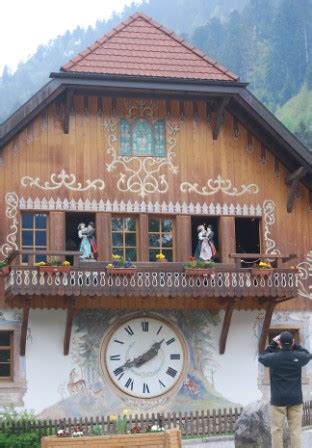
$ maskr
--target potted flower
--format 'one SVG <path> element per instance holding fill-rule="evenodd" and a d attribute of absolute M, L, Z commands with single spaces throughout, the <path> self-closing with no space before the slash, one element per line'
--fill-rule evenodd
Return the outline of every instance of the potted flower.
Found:
<path fill-rule="evenodd" d="M 35 264 L 38 268 L 39 272 L 48 273 L 69 273 L 70 269 L 70 262 L 66 261 L 67 260 L 63 261 L 58 257 L 54 256 L 47 257 L 47 261 L 42 261 Z"/>
<path fill-rule="evenodd" d="M 6 259 L 2 260 L 0 260 L 0 276 L 3 277 L 8 276 L 10 272 L 10 268 L 9 264 L 8 264 Z"/>
<path fill-rule="evenodd" d="M 257 276 L 263 276 L 272 274 L 273 270 L 271 263 L 267 262 L 261 260 L 259 263 L 254 265 L 251 269 L 251 274 Z"/>
<path fill-rule="evenodd" d="M 160 253 L 156 254 L 156 260 L 159 262 L 167 262 L 167 260 L 165 256 L 161 251 Z"/>
<path fill-rule="evenodd" d="M 110 263 L 106 266 L 107 270 L 107 272 L 111 275 L 132 275 L 137 272 L 137 269 L 135 265 L 130 261 L 125 261 L 122 256 L 117 255 L 113 255 L 112 258 L 113 259 L 111 263 Z"/>
<path fill-rule="evenodd" d="M 210 260 L 206 261 L 201 260 L 194 257 L 189 257 L 188 261 L 184 264 L 185 274 L 188 275 L 210 275 L 214 273 L 215 264 L 214 262 Z"/>

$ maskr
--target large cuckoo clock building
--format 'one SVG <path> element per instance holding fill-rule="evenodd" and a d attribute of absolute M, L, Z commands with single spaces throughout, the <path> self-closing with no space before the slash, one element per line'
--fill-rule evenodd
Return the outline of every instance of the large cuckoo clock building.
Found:
<path fill-rule="evenodd" d="M 56 418 L 116 414 L 126 408 L 131 412 L 187 411 L 243 405 L 268 395 L 268 374 L 257 362 L 257 355 L 271 337 L 283 329 L 291 330 L 302 345 L 311 348 L 312 250 L 312 153 L 285 128 L 253 95 L 237 76 L 150 18 L 138 12 L 52 74 L 48 83 L 0 126 L 0 196 L 2 203 L 0 218 L 1 287 L 0 298 L 0 406 L 32 407 L 41 417 Z M 303 375 L 305 399 L 310 397 L 311 378 L 309 365 Z"/>

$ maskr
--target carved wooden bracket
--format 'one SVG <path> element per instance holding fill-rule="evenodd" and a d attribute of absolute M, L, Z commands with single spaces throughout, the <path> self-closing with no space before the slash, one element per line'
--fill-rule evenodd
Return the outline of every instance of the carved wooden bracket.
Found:
<path fill-rule="evenodd" d="M 275 301 L 271 299 L 267 304 L 265 316 L 259 342 L 259 352 L 262 353 L 264 352 L 269 332 L 272 317 L 274 309 L 276 305 Z"/>
<path fill-rule="evenodd" d="M 213 140 L 217 140 L 219 135 L 220 129 L 223 122 L 224 114 L 225 107 L 227 106 L 230 100 L 230 98 L 228 97 L 224 97 L 220 102 L 218 105 L 216 113 L 216 119 L 215 124 L 213 130 Z"/>
<path fill-rule="evenodd" d="M 70 111 L 73 97 L 74 91 L 73 89 L 67 89 L 66 93 L 65 106 L 64 113 L 64 117 L 63 130 L 64 134 L 68 134 L 69 132 L 69 123 Z"/>
<path fill-rule="evenodd" d="M 64 345 L 63 349 L 64 355 L 68 355 L 69 351 L 71 333 L 73 320 L 75 312 L 75 298 L 69 298 L 68 300 L 67 313 L 66 323 L 64 337 Z"/>
<path fill-rule="evenodd" d="M 224 355 L 226 343 L 229 330 L 232 316 L 234 310 L 235 304 L 235 302 L 236 301 L 232 300 L 228 302 L 225 312 L 222 329 L 220 337 L 219 346 L 219 353 Z"/>
<path fill-rule="evenodd" d="M 28 324 L 29 316 L 30 302 L 30 298 L 26 298 L 24 301 L 23 308 L 23 313 L 21 326 L 20 345 L 20 356 L 25 356 L 26 348 L 26 343 Z"/>
<path fill-rule="evenodd" d="M 285 184 L 289 186 L 287 205 L 287 213 L 291 213 L 293 209 L 294 201 L 296 197 L 297 189 L 298 191 L 299 182 L 306 174 L 308 170 L 304 167 L 302 166 L 297 169 L 297 170 L 290 174 L 285 178 Z"/>

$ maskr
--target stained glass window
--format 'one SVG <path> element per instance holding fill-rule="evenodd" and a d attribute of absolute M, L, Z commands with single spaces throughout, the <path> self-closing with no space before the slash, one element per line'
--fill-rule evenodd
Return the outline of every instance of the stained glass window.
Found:
<path fill-rule="evenodd" d="M 129 120 L 125 118 L 121 118 L 119 122 L 119 132 L 120 154 L 123 155 L 148 156 L 166 157 L 166 125 L 165 120 L 151 120 L 141 117 L 133 120 Z"/>

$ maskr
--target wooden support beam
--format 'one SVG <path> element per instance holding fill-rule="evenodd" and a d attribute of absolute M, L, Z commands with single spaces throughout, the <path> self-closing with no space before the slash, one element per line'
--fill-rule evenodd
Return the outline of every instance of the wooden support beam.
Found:
<path fill-rule="evenodd" d="M 29 316 L 30 302 L 30 298 L 26 298 L 23 305 L 23 313 L 21 326 L 20 345 L 20 356 L 25 356 L 26 349 L 26 345 L 27 333 Z"/>
<path fill-rule="evenodd" d="M 216 119 L 215 124 L 213 130 L 213 140 L 217 140 L 219 135 L 220 129 L 223 122 L 224 114 L 225 107 L 227 106 L 230 100 L 230 98 L 228 97 L 224 97 L 219 104 L 216 113 Z"/>
<path fill-rule="evenodd" d="M 64 134 L 68 134 L 69 132 L 69 126 L 70 110 L 71 108 L 74 91 L 73 89 L 67 89 L 66 93 L 65 106 L 64 113 L 64 117 L 63 130 Z"/>
<path fill-rule="evenodd" d="M 306 175 L 308 169 L 302 166 L 295 171 L 287 176 L 286 176 L 285 180 L 285 184 L 288 185 L 290 185 L 294 182 L 293 181 L 298 179 L 299 180 Z"/>
<path fill-rule="evenodd" d="M 70 341 L 72 326 L 75 310 L 75 299 L 71 297 L 68 301 L 67 311 L 66 324 L 64 338 L 64 355 L 68 355 L 69 351 Z"/>
<path fill-rule="evenodd" d="M 264 320 L 260 338 L 259 343 L 259 352 L 262 353 L 264 352 L 269 332 L 269 330 L 273 313 L 276 303 L 275 301 L 271 299 L 267 304 L 267 306 Z"/>
<path fill-rule="evenodd" d="M 232 300 L 228 302 L 225 312 L 222 329 L 220 337 L 219 346 L 219 353 L 224 355 L 226 343 L 229 330 L 232 316 L 234 310 L 235 304 L 234 300 Z"/>
<path fill-rule="evenodd" d="M 287 212 L 290 213 L 292 212 L 294 203 L 298 189 L 300 180 L 305 176 L 308 170 L 305 167 L 301 166 L 296 170 L 292 173 L 289 174 L 285 179 L 285 184 L 289 186 L 287 205 Z"/>

